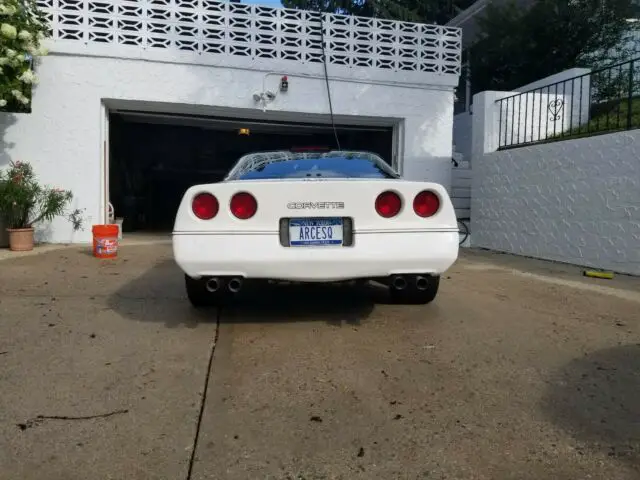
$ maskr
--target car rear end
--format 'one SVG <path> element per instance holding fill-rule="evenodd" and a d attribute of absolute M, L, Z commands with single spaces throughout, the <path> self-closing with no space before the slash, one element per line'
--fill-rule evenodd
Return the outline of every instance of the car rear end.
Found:
<path fill-rule="evenodd" d="M 452 266 L 458 255 L 458 230 L 455 214 L 447 191 L 439 184 L 387 178 L 317 178 L 305 176 L 291 179 L 234 180 L 213 184 L 192 186 L 185 194 L 177 214 L 173 235 L 173 245 L 175 260 L 183 271 L 193 279 L 216 277 L 320 282 L 413 275 L 439 275 Z"/>

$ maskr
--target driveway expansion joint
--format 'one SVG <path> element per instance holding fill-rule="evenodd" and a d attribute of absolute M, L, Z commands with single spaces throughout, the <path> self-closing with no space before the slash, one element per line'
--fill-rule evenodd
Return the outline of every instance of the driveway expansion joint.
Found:
<path fill-rule="evenodd" d="M 210 348 L 208 363 L 205 376 L 203 391 L 201 396 L 200 405 L 195 435 L 193 440 L 186 480 L 191 480 L 194 466 L 200 433 L 207 398 L 207 394 L 213 362 L 216 346 L 218 342 L 220 327 L 221 310 L 218 307 L 216 318 L 216 326 L 213 341 Z"/>

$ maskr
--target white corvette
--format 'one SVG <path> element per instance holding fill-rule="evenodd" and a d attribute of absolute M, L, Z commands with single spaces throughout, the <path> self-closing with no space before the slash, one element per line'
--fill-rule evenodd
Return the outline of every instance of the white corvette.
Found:
<path fill-rule="evenodd" d="M 323 282 L 375 280 L 387 284 L 392 298 L 401 303 L 429 303 L 436 297 L 440 276 L 457 260 L 459 245 L 457 219 L 446 188 L 436 183 L 404 180 L 377 155 L 365 152 L 340 151 L 320 152 L 279 151 L 248 154 L 241 158 L 221 182 L 191 186 L 185 193 L 178 210 L 173 231 L 173 249 L 175 261 L 185 274 L 187 296 L 195 307 L 221 304 L 240 290 L 245 280 L 254 279 L 305 282 Z"/>

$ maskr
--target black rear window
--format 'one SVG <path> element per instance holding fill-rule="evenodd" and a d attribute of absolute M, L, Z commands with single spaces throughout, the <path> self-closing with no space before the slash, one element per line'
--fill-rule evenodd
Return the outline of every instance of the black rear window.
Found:
<path fill-rule="evenodd" d="M 381 179 L 398 178 L 398 174 L 377 155 L 365 152 L 293 153 L 295 152 L 267 152 L 246 155 L 238 162 L 227 178 L 227 180 L 246 180 L 310 178 L 376 178 Z"/>

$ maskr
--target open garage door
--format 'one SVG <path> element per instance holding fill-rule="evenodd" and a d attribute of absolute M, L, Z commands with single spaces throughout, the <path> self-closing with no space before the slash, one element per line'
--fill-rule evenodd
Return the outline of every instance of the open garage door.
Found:
<path fill-rule="evenodd" d="M 186 189 L 195 184 L 220 181 L 236 161 L 245 154 L 257 151 L 315 147 L 337 148 L 332 125 L 216 118 L 136 112 L 119 111 L 109 115 L 109 196 L 117 217 L 124 218 L 123 231 L 171 232 L 178 206 Z M 376 127 L 338 125 L 337 130 L 342 150 L 364 150 L 376 153 L 391 164 L 393 152 L 393 127 Z"/>

